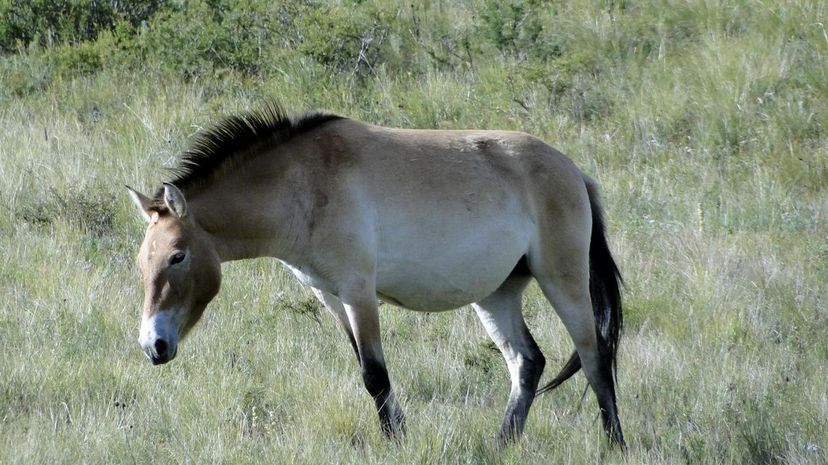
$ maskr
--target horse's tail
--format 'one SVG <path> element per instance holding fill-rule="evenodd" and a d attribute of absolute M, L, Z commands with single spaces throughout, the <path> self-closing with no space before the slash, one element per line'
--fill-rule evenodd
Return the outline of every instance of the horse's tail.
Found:
<path fill-rule="evenodd" d="M 595 183 L 592 179 L 585 177 L 592 215 L 592 230 L 589 255 L 590 263 L 589 285 L 598 339 L 600 357 L 610 357 L 612 373 L 616 371 L 616 359 L 623 319 L 620 289 L 622 278 L 609 249 L 605 234 L 605 228 L 600 200 Z M 581 364 L 578 354 L 574 352 L 556 377 L 537 391 L 538 394 L 553 390 L 580 370 Z"/>

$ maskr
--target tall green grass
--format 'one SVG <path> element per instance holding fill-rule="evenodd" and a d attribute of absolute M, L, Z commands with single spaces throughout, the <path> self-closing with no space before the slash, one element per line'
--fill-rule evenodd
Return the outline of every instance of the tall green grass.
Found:
<path fill-rule="evenodd" d="M 98 13 L 100 24 L 79 34 L 58 17 L 59 34 L 40 23 L 26 26 L 39 34 L 16 37 L 0 29 L 0 206 L 0 463 L 598 463 L 825 463 L 828 444 L 828 343 L 828 136 L 828 40 L 823 3 L 693 0 L 522 2 L 483 1 L 410 3 L 389 1 L 273 4 L 251 0 L 244 2 L 160 2 L 140 23 L 124 13 Z M 400 446 L 383 439 L 347 339 L 308 293 L 273 260 L 227 263 L 222 291 L 171 365 L 150 367 L 136 344 L 142 291 L 133 260 L 144 230 L 124 192 L 124 183 L 149 192 L 163 180 L 192 135 L 221 116 L 276 97 L 293 113 L 322 108 L 374 123 L 405 127 L 517 129 L 537 134 L 569 155 L 602 185 L 611 245 L 625 277 L 626 328 L 620 354 L 619 404 L 630 450 L 626 457 L 606 447 L 591 394 L 580 400 L 586 382 L 581 376 L 535 402 L 524 440 L 504 451 L 493 449 L 509 386 L 506 368 L 470 309 L 426 316 L 384 305 L 382 318 L 389 371 L 409 420 L 409 434 Z M 537 288 L 531 286 L 524 299 L 526 317 L 554 372 L 572 351 L 568 336 Z M 6 27 L 16 3 L 0 3 Z"/>

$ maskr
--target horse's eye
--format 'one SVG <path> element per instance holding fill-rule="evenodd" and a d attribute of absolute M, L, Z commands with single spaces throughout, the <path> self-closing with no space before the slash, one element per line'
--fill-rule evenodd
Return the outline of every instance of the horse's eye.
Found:
<path fill-rule="evenodd" d="M 184 252 L 176 252 L 170 257 L 169 262 L 170 265 L 174 265 L 181 262 L 185 259 L 186 255 Z"/>

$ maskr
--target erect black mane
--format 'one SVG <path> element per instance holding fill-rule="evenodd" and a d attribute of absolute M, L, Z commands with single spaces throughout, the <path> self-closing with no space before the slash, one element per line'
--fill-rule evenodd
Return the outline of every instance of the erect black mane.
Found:
<path fill-rule="evenodd" d="M 199 132 L 182 155 L 178 166 L 171 170 L 175 177 L 170 182 L 181 190 L 208 179 L 221 168 L 255 154 L 251 149 L 257 144 L 267 141 L 274 146 L 283 143 L 297 135 L 307 132 L 330 121 L 344 118 L 338 115 L 322 112 L 308 113 L 297 118 L 288 117 L 279 103 L 269 102 L 259 109 L 223 118 L 220 122 L 210 129 Z M 162 189 L 156 194 L 156 198 L 161 198 Z"/>

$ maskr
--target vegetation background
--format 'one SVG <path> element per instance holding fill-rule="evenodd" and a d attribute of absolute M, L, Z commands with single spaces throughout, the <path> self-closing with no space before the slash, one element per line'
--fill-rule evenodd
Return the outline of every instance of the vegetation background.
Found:
<path fill-rule="evenodd" d="M 0 463 L 497 463 L 827 463 L 828 435 L 828 3 L 815 0 L 434 0 L 430 1 L 106 0 L 0 0 Z M 273 259 L 226 264 L 223 290 L 173 363 L 157 368 L 147 363 L 136 342 L 142 291 L 133 260 L 145 228 L 130 205 L 123 184 L 154 191 L 194 133 L 222 115 L 254 107 L 265 98 L 278 98 L 293 114 L 321 108 L 382 125 L 424 128 L 494 128 L 530 131 L 566 152 L 603 187 L 611 243 L 626 279 L 626 329 L 620 355 L 620 410 L 631 452 L 625 456 L 607 447 L 582 375 L 536 402 L 523 441 L 502 452 L 492 447 L 510 384 L 504 364 L 470 309 L 426 316 L 385 306 L 382 317 L 390 372 L 409 418 L 410 433 L 400 446 L 383 440 L 347 340 L 314 300 Z M 561 324 L 535 287 L 524 297 L 528 321 L 555 372 L 572 349 Z"/>

